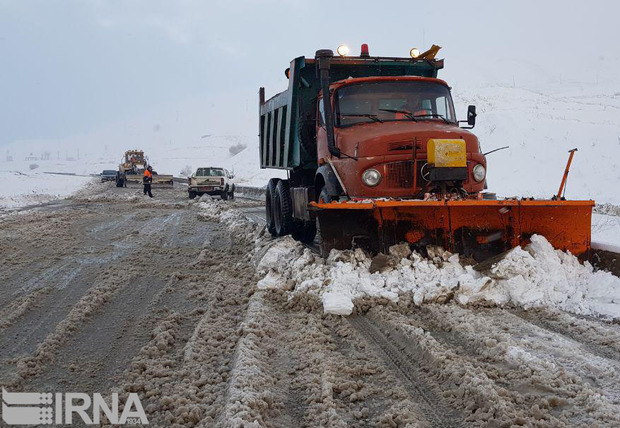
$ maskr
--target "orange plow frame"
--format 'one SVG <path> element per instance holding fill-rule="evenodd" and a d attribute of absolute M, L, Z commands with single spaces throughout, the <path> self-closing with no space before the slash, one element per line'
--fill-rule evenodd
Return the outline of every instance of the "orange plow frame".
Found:
<path fill-rule="evenodd" d="M 589 257 L 591 234 L 591 217 L 594 201 L 530 200 L 393 201 L 376 200 L 368 202 L 336 202 L 311 204 L 317 212 L 321 231 L 323 255 L 334 249 L 350 249 L 356 245 L 374 252 L 385 252 L 392 245 L 405 242 L 421 247 L 431 244 L 439 245 L 453 252 L 481 261 L 519 245 L 527 245 L 532 234 L 543 235 L 555 248 L 570 252 L 582 259 Z"/>

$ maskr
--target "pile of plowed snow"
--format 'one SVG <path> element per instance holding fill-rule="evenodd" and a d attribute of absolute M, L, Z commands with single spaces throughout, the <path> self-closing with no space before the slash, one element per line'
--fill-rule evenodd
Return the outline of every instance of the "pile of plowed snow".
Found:
<path fill-rule="evenodd" d="M 327 259 L 323 259 L 290 238 L 281 239 L 268 249 L 257 265 L 258 272 L 265 276 L 258 284 L 259 288 L 275 288 L 287 290 L 291 299 L 303 292 L 321 299 L 325 313 L 348 315 L 352 313 L 357 302 L 364 298 L 383 298 L 396 303 L 405 294 L 410 294 L 415 305 L 431 302 L 443 302 L 454 299 L 459 304 L 489 304 L 501 306 L 511 304 L 525 308 L 548 306 L 574 313 L 616 318 L 620 316 L 620 278 L 604 271 L 595 271 L 589 263 L 582 264 L 573 255 L 554 249 L 544 237 L 535 234 L 526 248 L 517 247 L 486 271 L 480 272 L 460 263 L 459 256 L 436 248 L 429 248 L 429 258 L 424 258 L 404 244 L 391 247 L 388 255 L 380 255 L 372 259 L 362 251 L 332 251 Z"/>

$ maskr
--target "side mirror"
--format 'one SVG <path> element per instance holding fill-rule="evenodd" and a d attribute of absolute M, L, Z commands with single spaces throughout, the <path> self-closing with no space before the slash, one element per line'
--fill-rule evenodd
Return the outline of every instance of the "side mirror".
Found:
<path fill-rule="evenodd" d="M 467 119 L 467 124 L 473 128 L 475 126 L 477 113 L 476 112 L 476 106 L 474 105 L 470 105 L 468 106 Z"/>
<path fill-rule="evenodd" d="M 468 106 L 467 116 L 467 120 L 465 121 L 461 120 L 457 122 L 460 124 L 462 123 L 466 123 L 469 125 L 467 126 L 461 126 L 461 128 L 466 129 L 470 129 L 474 128 L 476 121 L 477 114 L 476 111 L 476 106 L 472 105 Z"/>

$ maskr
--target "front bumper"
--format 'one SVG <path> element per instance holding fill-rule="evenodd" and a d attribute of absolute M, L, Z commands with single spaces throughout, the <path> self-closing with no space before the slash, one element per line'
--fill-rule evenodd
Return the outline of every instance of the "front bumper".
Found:
<path fill-rule="evenodd" d="M 188 187 L 188 192 L 204 193 L 213 194 L 221 193 L 223 191 L 223 187 L 221 186 L 191 186 L 193 187 Z"/>

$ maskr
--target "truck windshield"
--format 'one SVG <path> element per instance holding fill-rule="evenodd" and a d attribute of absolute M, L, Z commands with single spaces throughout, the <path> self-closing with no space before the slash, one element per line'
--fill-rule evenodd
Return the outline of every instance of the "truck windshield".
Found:
<path fill-rule="evenodd" d="M 199 176 L 215 176 L 219 177 L 224 176 L 224 172 L 222 169 L 208 168 L 198 168 L 196 174 L 194 175 Z"/>
<path fill-rule="evenodd" d="M 455 117 L 453 105 L 449 89 L 440 83 L 424 81 L 382 81 L 347 85 L 338 89 L 335 96 L 335 127 L 346 127 L 361 123 L 395 121 L 403 121 L 436 120 L 455 123 Z"/>

